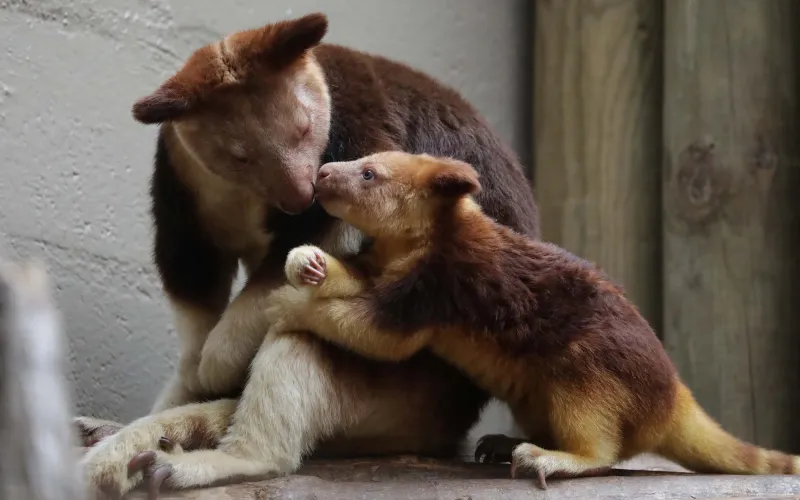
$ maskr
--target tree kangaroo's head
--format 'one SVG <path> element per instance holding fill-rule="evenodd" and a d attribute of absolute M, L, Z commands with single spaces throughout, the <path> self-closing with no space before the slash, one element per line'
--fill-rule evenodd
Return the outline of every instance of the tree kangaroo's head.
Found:
<path fill-rule="evenodd" d="M 327 30 L 327 17 L 319 13 L 235 33 L 195 51 L 180 70 L 151 94 L 134 103 L 133 110 L 134 119 L 146 124 L 170 122 L 181 143 L 201 167 L 224 179 L 257 192 L 271 204 L 288 213 L 298 213 L 308 208 L 314 201 L 314 183 L 320 160 L 327 144 L 330 125 L 331 103 L 323 72 L 313 55 L 313 47 L 319 44 Z"/>

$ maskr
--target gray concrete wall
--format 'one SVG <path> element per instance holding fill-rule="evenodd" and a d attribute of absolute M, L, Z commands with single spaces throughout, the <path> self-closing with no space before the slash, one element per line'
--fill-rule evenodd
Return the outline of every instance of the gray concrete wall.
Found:
<path fill-rule="evenodd" d="M 0 0 L 0 234 L 16 255 L 44 257 L 53 274 L 70 341 L 71 378 L 79 413 L 128 421 L 147 412 L 176 357 L 176 339 L 150 258 L 150 227 L 147 193 L 156 129 L 137 125 L 129 114 L 134 100 L 150 92 L 184 60 L 193 50 L 229 32 L 319 10 L 330 16 L 329 40 L 400 59 L 430 73 L 458 89 L 479 108 L 507 141 L 527 160 L 529 59 L 527 0 L 295 0 Z M 509 416 L 493 408 L 476 434 L 489 430 L 507 430 Z"/>

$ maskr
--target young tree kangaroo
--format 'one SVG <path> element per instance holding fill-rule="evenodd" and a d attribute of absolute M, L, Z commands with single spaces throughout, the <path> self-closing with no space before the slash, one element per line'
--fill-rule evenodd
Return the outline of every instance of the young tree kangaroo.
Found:
<path fill-rule="evenodd" d="M 128 475 L 128 462 L 142 451 L 158 449 L 161 436 L 184 449 L 214 446 L 239 459 L 239 466 L 221 471 L 205 464 L 181 486 L 192 486 L 253 472 L 248 465 L 255 459 L 281 474 L 295 470 L 308 451 L 340 456 L 410 453 L 439 456 L 454 454 L 490 397 L 452 368 L 427 353 L 398 364 L 373 362 L 304 334 L 264 340 L 270 326 L 264 313 L 269 292 L 285 282 L 283 267 L 289 249 L 309 242 L 340 258 L 357 253 L 364 237 L 353 228 L 329 216 L 313 200 L 313 185 L 320 162 L 352 160 L 377 151 L 396 150 L 454 157 L 470 163 L 481 173 L 485 188 L 477 200 L 491 218 L 527 236 L 539 238 L 538 215 L 531 190 L 517 159 L 469 104 L 453 90 L 402 64 L 335 45 L 319 44 L 328 27 L 324 14 L 311 15 L 236 33 L 196 51 L 179 71 L 153 93 L 134 104 L 133 115 L 141 123 L 160 123 L 151 194 L 155 229 L 154 258 L 173 311 L 181 343 L 180 366 L 150 414 L 95 445 L 83 459 L 88 485 L 114 493 L 123 493 L 142 481 L 141 472 Z M 249 277 L 242 291 L 228 303 L 238 262 L 246 267 Z M 201 450 L 186 456 L 204 464 Z"/>

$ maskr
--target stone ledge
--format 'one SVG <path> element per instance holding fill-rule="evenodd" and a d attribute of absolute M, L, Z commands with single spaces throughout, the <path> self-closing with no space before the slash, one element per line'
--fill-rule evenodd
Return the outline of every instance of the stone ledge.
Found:
<path fill-rule="evenodd" d="M 534 478 L 508 479 L 508 465 L 489 465 L 399 457 L 392 459 L 309 461 L 297 474 L 287 477 L 186 491 L 164 491 L 161 499 L 208 500 L 305 500 L 309 499 L 352 500 L 533 500 L 613 499 L 660 500 L 685 499 L 800 499 L 800 476 L 754 476 L 702 475 L 690 473 L 670 463 L 648 457 L 627 463 L 614 470 L 614 476 L 564 480 L 549 479 L 547 491 L 540 490 Z M 145 493 L 135 492 L 130 498 L 145 499 Z"/>

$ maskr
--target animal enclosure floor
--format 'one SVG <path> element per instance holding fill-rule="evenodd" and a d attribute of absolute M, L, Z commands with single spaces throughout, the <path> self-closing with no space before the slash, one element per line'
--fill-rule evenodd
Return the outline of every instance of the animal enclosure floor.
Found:
<path fill-rule="evenodd" d="M 162 499 L 207 500 L 439 500 L 514 500 L 631 499 L 641 500 L 702 499 L 800 499 L 800 476 L 738 476 L 693 474 L 673 464 L 654 457 L 645 456 L 619 465 L 615 476 L 561 480 L 549 478 L 547 491 L 539 490 L 535 478 L 509 479 L 509 465 L 489 465 L 459 462 L 450 462 L 404 457 L 388 459 L 309 461 L 297 474 L 283 478 L 178 492 L 166 491 L 161 494 Z M 143 493 L 138 492 L 129 496 L 138 500 L 147 498 Z"/>

